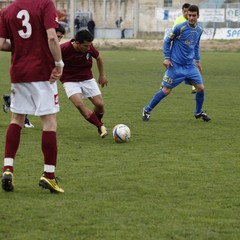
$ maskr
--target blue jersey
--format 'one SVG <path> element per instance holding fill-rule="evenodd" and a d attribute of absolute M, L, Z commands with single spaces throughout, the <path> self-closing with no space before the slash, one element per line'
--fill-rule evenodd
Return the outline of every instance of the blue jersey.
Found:
<path fill-rule="evenodd" d="M 166 37 L 164 41 L 164 53 L 165 59 L 170 59 L 170 60 L 179 64 L 184 65 L 192 64 L 194 60 L 198 61 L 200 60 L 199 45 L 201 35 L 203 31 L 203 28 L 197 24 L 195 27 L 191 27 L 188 23 L 188 21 L 184 22 L 176 25 L 172 30 L 169 36 Z"/>

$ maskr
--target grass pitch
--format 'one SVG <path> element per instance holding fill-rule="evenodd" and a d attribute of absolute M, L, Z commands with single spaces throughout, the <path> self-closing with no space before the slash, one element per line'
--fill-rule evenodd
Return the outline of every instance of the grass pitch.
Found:
<path fill-rule="evenodd" d="M 142 110 L 160 86 L 164 70 L 162 65 L 163 57 L 162 52 L 152 51 L 131 51 L 102 51 L 106 75 L 109 81 L 108 87 L 101 90 L 105 99 L 106 113 L 103 120 L 109 131 L 109 135 L 104 139 L 100 138 L 95 127 L 86 122 L 67 98 L 59 82 L 59 90 L 61 110 L 58 116 L 58 159 L 57 174 L 62 180 L 60 185 L 65 190 L 65 194 L 52 194 L 38 187 L 38 182 L 43 170 L 42 154 L 40 148 L 41 127 L 38 117 L 30 116 L 31 121 L 35 125 L 35 129 L 23 129 L 20 147 L 15 160 L 15 191 L 11 193 L 0 192 L 0 239 L 23 240 L 33 239 L 120 240 L 157 240 L 164 239 L 184 240 L 188 239 L 197 240 L 220 240 L 240 239 L 240 202 L 239 173 L 240 163 L 239 144 L 240 140 L 239 129 L 239 53 L 202 53 L 203 76 L 206 89 L 204 109 L 213 119 L 208 123 L 194 119 L 195 96 L 191 94 L 191 87 L 183 84 L 178 87 L 153 110 L 150 122 L 142 122 L 141 117 Z M 130 127 L 132 134 L 130 142 L 125 144 L 116 144 L 111 137 L 111 130 L 117 123 L 124 123 Z M 0 59 L 0 83 L 1 95 L 9 92 L 9 54 L 1 52 Z M 0 116 L 0 152 L 3 157 L 5 136 L 11 113 L 6 114 L 2 112 Z"/>

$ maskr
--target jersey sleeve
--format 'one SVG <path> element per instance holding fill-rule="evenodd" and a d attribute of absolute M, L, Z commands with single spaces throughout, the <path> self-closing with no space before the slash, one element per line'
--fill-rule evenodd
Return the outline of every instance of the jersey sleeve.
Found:
<path fill-rule="evenodd" d="M 0 16 L 0 36 L 1 38 L 5 38 L 5 39 L 9 38 L 8 32 L 6 26 L 4 19 L 4 10 L 2 10 Z"/>
<path fill-rule="evenodd" d="M 165 59 L 170 59 L 171 57 L 171 44 L 174 39 L 180 34 L 180 31 L 178 26 L 175 26 L 171 31 L 169 35 L 164 39 L 164 44 L 163 48 L 164 56 Z"/>
<path fill-rule="evenodd" d="M 46 1 L 44 7 L 44 12 L 43 10 L 44 14 L 44 25 L 46 30 L 52 28 L 57 28 L 59 26 L 58 21 L 57 15 L 56 13 L 56 9 L 52 1 Z"/>
<path fill-rule="evenodd" d="M 197 62 L 200 61 L 200 40 L 203 30 L 204 29 L 200 28 L 200 32 L 201 32 L 199 36 L 199 39 L 198 39 L 194 49 L 194 58 Z"/>
<path fill-rule="evenodd" d="M 99 55 L 99 51 L 92 45 L 94 44 L 91 44 L 90 47 L 91 54 L 93 58 L 97 59 Z"/>

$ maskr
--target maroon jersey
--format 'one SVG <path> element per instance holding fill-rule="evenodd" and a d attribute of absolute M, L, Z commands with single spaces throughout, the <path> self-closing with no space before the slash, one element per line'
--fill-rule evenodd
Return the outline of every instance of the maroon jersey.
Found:
<path fill-rule="evenodd" d="M 48 40 L 46 30 L 52 28 L 58 27 L 58 24 L 56 16 L 56 10 L 52 0 L 36 0 L 32 1 L 26 0 L 16 0 L 1 12 L 0 27 L 0 37 L 11 40 L 12 50 L 11 70 L 10 71 L 12 84 L 13 83 L 43 81 L 49 80 L 52 70 L 54 67 L 54 60 L 48 46 Z"/>
<path fill-rule="evenodd" d="M 97 49 L 91 44 L 88 51 L 84 53 L 77 52 L 73 47 L 72 44 L 72 40 L 65 43 L 61 44 L 62 58 L 65 65 L 64 66 L 63 73 L 61 78 L 61 82 L 76 82 L 88 80 L 93 78 L 92 67 L 92 58 L 96 59 L 99 55 L 99 53 Z"/>

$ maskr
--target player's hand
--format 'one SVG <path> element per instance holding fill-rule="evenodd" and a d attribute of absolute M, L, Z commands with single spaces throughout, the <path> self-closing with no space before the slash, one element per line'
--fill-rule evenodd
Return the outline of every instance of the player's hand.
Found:
<path fill-rule="evenodd" d="M 202 68 L 199 62 L 195 62 L 195 64 L 197 67 L 200 73 L 202 74 Z"/>
<path fill-rule="evenodd" d="M 54 83 L 55 81 L 59 80 L 62 74 L 62 72 L 63 68 L 57 67 L 55 67 L 52 71 L 51 75 L 50 76 L 50 80 L 49 78 L 50 83 Z"/>
<path fill-rule="evenodd" d="M 166 68 L 168 68 L 174 65 L 172 63 L 169 59 L 165 59 L 163 62 L 163 66 Z"/>
<path fill-rule="evenodd" d="M 106 87 L 108 84 L 108 80 L 103 76 L 101 77 L 99 77 L 98 83 L 100 84 L 103 89 L 105 85 Z"/>

